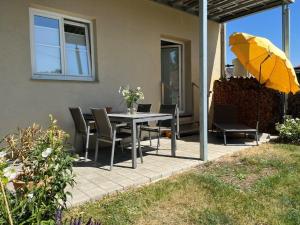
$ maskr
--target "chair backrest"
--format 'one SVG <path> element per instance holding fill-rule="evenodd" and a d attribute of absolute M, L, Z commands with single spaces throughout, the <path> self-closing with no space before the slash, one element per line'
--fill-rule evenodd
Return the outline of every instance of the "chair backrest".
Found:
<path fill-rule="evenodd" d="M 71 114 L 72 118 L 74 122 L 76 132 L 82 134 L 87 134 L 87 128 L 86 123 L 85 121 L 80 107 L 70 107 L 69 110 Z"/>
<path fill-rule="evenodd" d="M 101 108 L 99 109 L 91 109 L 92 113 L 94 117 L 97 130 L 97 133 L 98 137 L 112 139 L 112 128 L 111 123 L 107 114 L 107 112 L 105 108 Z"/>
<path fill-rule="evenodd" d="M 138 104 L 137 112 L 150 112 L 151 108 L 151 104 Z"/>
<path fill-rule="evenodd" d="M 159 113 L 172 114 L 174 116 L 176 116 L 177 106 L 176 104 L 166 105 L 168 104 L 163 104 L 159 106 L 161 107 L 160 108 Z M 158 125 L 162 127 L 171 127 L 171 120 L 165 120 L 163 121 L 159 121 Z"/>
<path fill-rule="evenodd" d="M 214 105 L 214 122 L 217 123 L 228 123 L 226 124 L 234 123 L 238 123 L 238 111 L 236 106 L 232 105 Z"/>

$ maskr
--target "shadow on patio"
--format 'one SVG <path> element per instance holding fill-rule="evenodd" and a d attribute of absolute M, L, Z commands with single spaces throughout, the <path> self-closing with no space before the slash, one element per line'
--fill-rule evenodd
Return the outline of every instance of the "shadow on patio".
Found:
<path fill-rule="evenodd" d="M 76 175 L 76 184 L 74 188 L 70 190 L 73 194 L 73 198 L 69 200 L 69 204 L 76 205 L 91 200 L 97 200 L 108 194 L 149 183 L 187 170 L 203 163 L 199 158 L 199 136 L 191 136 L 177 140 L 177 146 L 176 157 L 171 157 L 170 143 L 170 139 L 164 138 L 161 139 L 161 145 L 156 155 L 156 140 L 153 141 L 153 146 L 149 147 L 149 141 L 142 141 L 144 161 L 143 165 L 138 157 L 138 169 L 131 169 L 131 153 L 130 149 L 124 149 L 123 153 L 119 147 L 115 153 L 114 168 L 109 172 L 110 148 L 99 148 L 99 157 L 97 162 L 91 161 L 86 162 L 82 161 L 75 162 L 74 171 Z M 209 160 L 216 159 L 224 155 L 233 153 L 240 150 L 257 145 L 253 139 L 238 138 L 228 140 L 231 145 L 223 146 L 223 138 L 219 138 L 214 134 L 210 134 L 208 150 Z M 88 156 L 93 160 L 93 152 Z"/>

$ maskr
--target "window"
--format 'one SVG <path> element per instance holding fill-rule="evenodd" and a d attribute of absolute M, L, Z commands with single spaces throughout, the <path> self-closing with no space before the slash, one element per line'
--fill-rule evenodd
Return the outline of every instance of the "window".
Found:
<path fill-rule="evenodd" d="M 92 34 L 92 30 L 91 22 L 84 20 L 47 12 L 39 10 L 31 9 L 31 42 L 33 79 L 71 80 L 78 80 L 91 81 L 95 80 L 93 66 L 93 53 L 92 38 L 90 34 Z"/>

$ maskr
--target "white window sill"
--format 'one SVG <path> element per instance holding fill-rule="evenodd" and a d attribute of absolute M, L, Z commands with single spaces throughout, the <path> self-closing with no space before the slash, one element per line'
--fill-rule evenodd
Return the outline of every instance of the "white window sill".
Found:
<path fill-rule="evenodd" d="M 37 74 L 33 74 L 32 76 L 32 80 L 44 80 L 61 81 L 75 81 L 92 82 L 96 82 L 95 77 L 87 76 L 81 76 L 63 75 L 53 75 Z"/>

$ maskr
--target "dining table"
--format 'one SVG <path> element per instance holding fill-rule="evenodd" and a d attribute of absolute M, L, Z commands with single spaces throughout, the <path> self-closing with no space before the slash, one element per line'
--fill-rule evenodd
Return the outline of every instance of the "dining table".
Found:
<path fill-rule="evenodd" d="M 143 113 L 137 112 L 133 114 L 127 113 L 118 112 L 116 113 L 108 113 L 109 118 L 112 123 L 126 123 L 130 126 L 131 130 L 131 146 L 132 164 L 132 168 L 136 169 L 137 165 L 137 146 L 136 148 L 137 140 L 137 136 L 140 124 L 147 122 L 170 120 L 171 122 L 171 156 L 175 157 L 176 155 L 176 118 L 175 116 L 171 114 L 159 113 L 153 113 L 151 112 L 147 113 Z M 86 121 L 90 121 L 94 120 L 92 114 L 84 114 L 84 117 Z"/>

